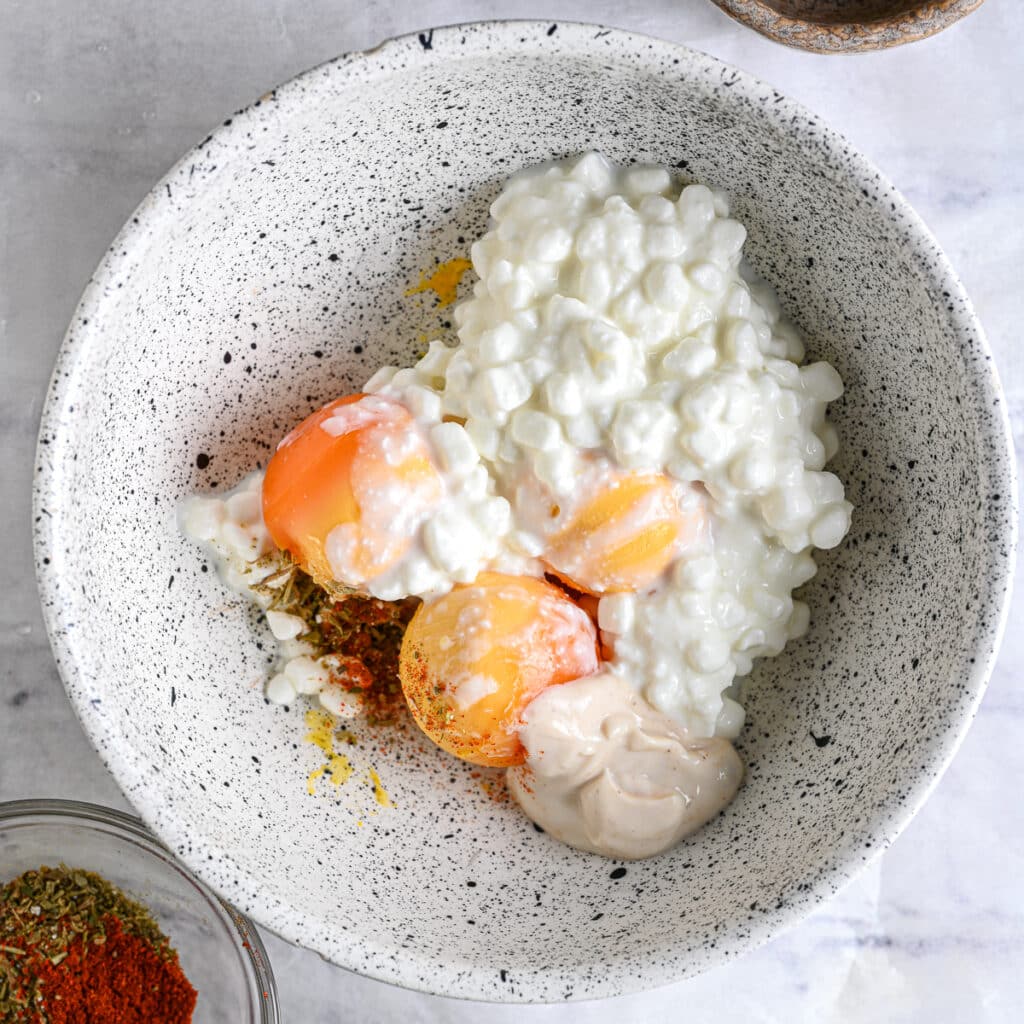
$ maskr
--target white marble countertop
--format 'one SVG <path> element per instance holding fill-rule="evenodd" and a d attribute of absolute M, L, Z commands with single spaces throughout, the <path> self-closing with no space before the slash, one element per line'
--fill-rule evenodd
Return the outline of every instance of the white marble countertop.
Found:
<path fill-rule="evenodd" d="M 422 0 L 414 5 L 372 0 L 161 0 L 125 4 L 115 0 L 6 0 L 0 37 L 0 486 L 0 533 L 7 542 L 0 578 L 0 800 L 57 795 L 124 807 L 123 798 L 91 749 L 66 702 L 45 636 L 32 577 L 29 511 L 34 442 L 41 403 L 57 347 L 84 283 L 113 235 L 161 172 L 223 116 L 291 75 L 338 53 L 368 47 L 389 36 L 434 25 L 499 16 L 598 21 L 683 42 L 752 71 L 822 115 L 887 172 L 932 227 L 973 296 L 997 357 L 1018 437 L 1024 430 L 1024 355 L 1019 338 L 1024 201 L 1024 95 L 1019 86 L 1024 3 L 991 0 L 967 20 L 938 37 L 889 52 L 846 58 L 812 56 L 784 49 L 741 28 L 704 0 Z M 645 995 L 565 1007 L 491 1007 L 419 995 L 356 977 L 267 935 L 286 1021 L 307 1024 L 344 1020 L 364 1022 L 534 1022 L 747 1021 L 1022 1021 L 1024 1013 L 1024 800 L 1006 794 L 1024 774 L 1024 644 L 1019 596 L 993 682 L 964 746 L 932 798 L 894 847 L 847 890 L 789 933 L 728 967 Z"/>

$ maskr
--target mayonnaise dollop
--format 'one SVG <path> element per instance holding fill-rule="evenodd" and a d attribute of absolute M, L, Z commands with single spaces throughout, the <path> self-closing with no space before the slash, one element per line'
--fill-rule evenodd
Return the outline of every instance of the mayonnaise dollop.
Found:
<path fill-rule="evenodd" d="M 708 822 L 733 799 L 743 778 L 743 765 L 732 744 L 721 738 L 695 738 L 649 704 L 623 679 L 609 671 L 547 689 L 527 707 L 520 737 L 527 751 L 526 763 L 508 770 L 508 787 L 527 815 L 556 839 L 580 849 L 619 859 L 642 859 L 663 852 Z"/>

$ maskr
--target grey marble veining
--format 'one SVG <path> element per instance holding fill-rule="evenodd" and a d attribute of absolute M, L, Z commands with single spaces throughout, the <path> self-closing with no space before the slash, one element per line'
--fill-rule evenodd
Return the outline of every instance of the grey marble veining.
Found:
<path fill-rule="evenodd" d="M 995 0 L 942 36 L 902 49 L 854 58 L 823 58 L 789 51 L 760 39 L 697 0 L 497 5 L 467 0 L 429 0 L 413 8 L 352 2 L 173 4 L 97 2 L 84 9 L 61 0 L 10 4 L 0 39 L 0 409 L 0 517 L 7 543 L 0 580 L 0 799 L 56 794 L 123 806 L 123 799 L 87 744 L 63 695 L 43 631 L 31 575 L 29 497 L 36 423 L 52 360 L 81 288 L 115 231 L 159 174 L 223 115 L 286 77 L 332 55 L 427 25 L 505 14 L 598 20 L 688 43 L 746 68 L 815 110 L 881 166 L 929 223 L 964 280 L 991 337 L 1018 434 L 1024 433 L 1024 359 L 1019 352 L 1019 222 L 1024 205 L 1024 105 L 1016 85 L 1024 9 Z M 928 804 L 892 849 L 850 888 L 792 932 L 725 969 L 646 995 L 568 1008 L 488 1008 L 411 994 L 347 974 L 269 937 L 287 1020 L 312 1024 L 348 1018 L 363 1021 L 513 1021 L 634 1021 L 672 1019 L 893 1021 L 1021 1020 L 1024 988 L 1018 969 L 1024 953 L 1024 820 L 1012 787 L 1024 767 L 1019 730 L 1024 719 L 1019 598 L 990 691 L 960 754 Z"/>

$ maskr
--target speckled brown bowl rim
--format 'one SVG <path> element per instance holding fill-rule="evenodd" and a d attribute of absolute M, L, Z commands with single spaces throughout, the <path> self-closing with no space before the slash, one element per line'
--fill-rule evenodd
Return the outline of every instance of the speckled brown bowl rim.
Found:
<path fill-rule="evenodd" d="M 716 5 L 736 20 L 773 40 L 792 47 L 823 54 L 863 52 L 893 47 L 920 40 L 940 32 L 980 7 L 984 0 L 926 0 L 912 10 L 884 18 L 826 24 L 783 15 L 764 0 L 712 0 Z"/>

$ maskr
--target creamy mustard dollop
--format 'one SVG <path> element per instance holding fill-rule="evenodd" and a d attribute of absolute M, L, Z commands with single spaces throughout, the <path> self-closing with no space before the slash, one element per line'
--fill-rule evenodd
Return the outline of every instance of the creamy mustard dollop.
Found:
<path fill-rule="evenodd" d="M 607 671 L 547 689 L 526 708 L 520 737 L 527 751 L 526 763 L 508 770 L 508 787 L 527 815 L 555 838 L 577 848 L 617 859 L 642 859 L 663 852 L 705 824 L 732 801 L 743 778 L 743 764 L 731 743 L 721 737 L 695 738 L 639 696 L 627 681 Z"/>

